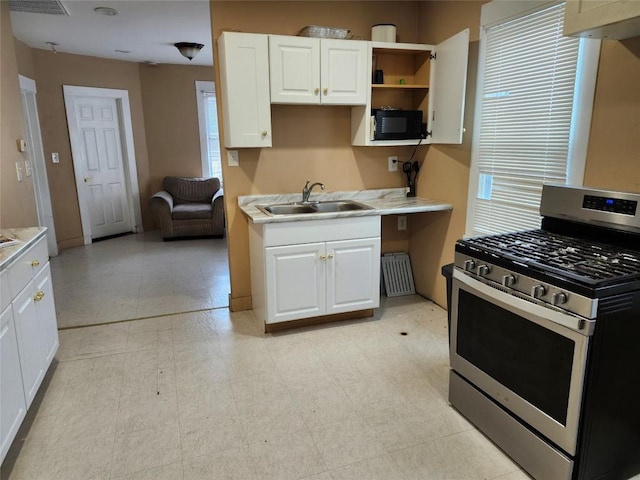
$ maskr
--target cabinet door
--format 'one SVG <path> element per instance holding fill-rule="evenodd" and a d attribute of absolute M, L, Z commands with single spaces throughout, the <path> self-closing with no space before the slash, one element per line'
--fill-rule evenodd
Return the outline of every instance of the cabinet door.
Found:
<path fill-rule="evenodd" d="M 427 129 L 431 134 L 429 143 L 450 144 L 462 144 L 466 84 L 468 59 L 469 37 L 469 28 L 451 37 L 435 47 L 436 59 L 432 61 L 431 67 Z"/>
<path fill-rule="evenodd" d="M 0 315 L 0 435 L 0 463 L 2 462 L 26 414 L 26 405 L 22 380 L 15 328 L 11 307 L 7 307 Z"/>
<path fill-rule="evenodd" d="M 624 39 L 640 35 L 640 3 L 636 0 L 570 0 L 566 2 L 564 24 L 564 35 L 574 35 L 589 38 Z"/>
<path fill-rule="evenodd" d="M 368 43 L 364 41 L 321 39 L 321 46 L 321 103 L 333 105 L 363 105 L 367 103 L 368 80 L 370 72 Z"/>
<path fill-rule="evenodd" d="M 268 35 L 231 32 L 223 32 L 218 40 L 221 82 L 221 93 L 224 123 L 225 148 L 262 147 L 272 147 L 269 84 Z"/>
<path fill-rule="evenodd" d="M 373 238 L 330 242 L 326 244 L 327 270 L 327 314 L 331 314 L 363 309 L 375 308 L 379 307 L 380 275 L 380 238 Z"/>
<path fill-rule="evenodd" d="M 324 243 L 308 244 L 265 248 L 265 274 L 267 309 L 267 323 L 273 323 L 323 315 L 325 311 L 325 297 L 326 293 L 325 280 L 325 250 Z"/>
<path fill-rule="evenodd" d="M 271 103 L 297 104 L 320 104 L 320 40 L 315 38 L 269 35 L 269 55 Z"/>
<path fill-rule="evenodd" d="M 41 338 L 40 324 L 34 299 L 35 295 L 34 281 L 31 281 L 27 286 L 13 301 L 12 306 L 19 349 L 19 354 L 25 398 L 28 408 L 35 395 L 44 376 L 45 370 L 44 354 Z"/>
<path fill-rule="evenodd" d="M 34 303 L 35 302 L 40 328 L 45 366 L 43 367 L 46 371 L 57 351 L 59 344 L 55 306 L 52 286 L 50 266 L 48 262 L 45 267 L 34 279 L 35 287 Z"/>

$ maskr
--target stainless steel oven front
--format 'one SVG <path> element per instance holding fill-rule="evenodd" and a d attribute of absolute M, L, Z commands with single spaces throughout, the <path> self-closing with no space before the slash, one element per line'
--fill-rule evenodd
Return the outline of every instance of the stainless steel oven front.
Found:
<path fill-rule="evenodd" d="M 450 342 L 451 368 L 491 399 L 571 456 L 575 455 L 586 364 L 593 321 L 527 297 L 519 292 L 481 278 L 476 278 L 455 267 L 452 285 L 452 316 Z"/>

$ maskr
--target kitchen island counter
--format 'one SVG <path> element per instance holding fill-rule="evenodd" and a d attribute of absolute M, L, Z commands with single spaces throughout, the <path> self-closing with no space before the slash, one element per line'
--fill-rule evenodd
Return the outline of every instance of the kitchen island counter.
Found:
<path fill-rule="evenodd" d="M 238 205 L 245 215 L 255 224 L 308 221 L 337 218 L 403 214 L 452 210 L 453 206 L 448 203 L 421 197 L 406 197 L 405 188 L 333 192 L 314 194 L 310 197 L 310 202 L 318 202 L 352 200 L 368 207 L 370 209 L 333 212 L 275 215 L 265 213 L 257 206 L 262 206 L 300 202 L 301 194 L 261 195 L 242 196 L 238 197 Z"/>

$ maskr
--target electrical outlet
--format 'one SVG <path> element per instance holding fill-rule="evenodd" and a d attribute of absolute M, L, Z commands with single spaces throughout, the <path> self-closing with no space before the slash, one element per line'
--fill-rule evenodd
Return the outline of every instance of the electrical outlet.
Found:
<path fill-rule="evenodd" d="M 406 230 L 407 228 L 407 217 L 405 216 L 398 216 L 397 218 L 398 224 L 397 226 L 398 230 Z"/>
<path fill-rule="evenodd" d="M 388 171 L 392 172 L 398 170 L 398 157 L 396 156 L 389 156 L 388 159 Z"/>

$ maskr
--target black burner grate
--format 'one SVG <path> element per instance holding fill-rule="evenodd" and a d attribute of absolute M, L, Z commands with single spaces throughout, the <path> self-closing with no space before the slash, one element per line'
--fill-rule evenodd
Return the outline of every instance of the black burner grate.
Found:
<path fill-rule="evenodd" d="M 589 284 L 630 279 L 640 276 L 640 252 L 619 249 L 611 246 L 560 235 L 541 230 L 528 231 L 467 239 L 460 242 L 495 255 L 549 271 L 555 272 Z"/>

